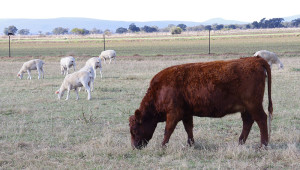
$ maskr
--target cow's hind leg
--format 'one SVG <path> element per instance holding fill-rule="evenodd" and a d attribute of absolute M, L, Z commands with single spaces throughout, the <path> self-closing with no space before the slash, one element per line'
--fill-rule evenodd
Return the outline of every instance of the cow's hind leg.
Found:
<path fill-rule="evenodd" d="M 268 135 L 267 120 L 267 116 L 265 112 L 264 111 L 262 106 L 259 107 L 255 109 L 251 109 L 253 110 L 249 111 L 251 115 L 251 116 L 258 125 L 260 130 L 261 138 L 261 146 L 263 145 L 267 146 L 268 144 Z"/>
<path fill-rule="evenodd" d="M 183 120 L 184 127 L 187 133 L 188 137 L 187 144 L 188 142 L 189 146 L 192 146 L 194 144 L 193 131 L 193 118 L 192 116 L 188 116 L 188 117 L 183 119 L 182 122 Z"/>
<path fill-rule="evenodd" d="M 246 141 L 252 126 L 254 122 L 254 121 L 251 116 L 247 111 L 243 112 L 242 111 L 241 115 L 243 122 L 243 129 L 241 134 L 239 138 L 239 144 L 244 144 Z"/>

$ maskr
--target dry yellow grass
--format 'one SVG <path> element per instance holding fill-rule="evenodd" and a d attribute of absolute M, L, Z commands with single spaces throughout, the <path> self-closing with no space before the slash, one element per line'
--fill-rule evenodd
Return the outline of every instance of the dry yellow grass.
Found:
<path fill-rule="evenodd" d="M 37 73 L 33 71 L 32 81 L 16 79 L 16 75 L 23 62 L 12 59 L 6 59 L 0 62 L 0 130 L 0 168 L 7 169 L 134 169 L 300 169 L 300 108 L 299 99 L 300 55 L 280 58 L 285 66 L 285 70 L 272 69 L 272 97 L 274 105 L 274 117 L 272 125 L 272 133 L 270 145 L 267 149 L 258 149 L 260 138 L 259 130 L 256 124 L 253 126 L 246 144 L 238 145 L 238 137 L 241 133 L 242 123 L 239 113 L 219 119 L 203 118 L 194 117 L 194 126 L 195 146 L 187 147 L 186 142 L 187 136 L 181 122 L 176 128 L 166 149 L 159 147 L 162 141 L 165 123 L 159 124 L 149 145 L 144 150 L 132 150 L 130 143 L 130 137 L 128 123 L 128 118 L 138 106 L 148 87 L 149 81 L 157 72 L 166 67 L 177 64 L 235 58 L 239 56 L 202 56 L 192 55 L 194 56 L 158 57 L 128 57 L 118 58 L 115 64 L 107 65 L 103 64 L 103 80 L 97 78 L 95 82 L 95 90 L 92 94 L 92 101 L 86 101 L 86 92 L 80 92 L 80 101 L 75 101 L 75 93 L 71 92 L 69 101 L 59 101 L 54 93 L 59 87 L 63 79 L 59 70 L 59 58 L 45 58 L 45 80 L 37 80 Z M 78 68 L 82 67 L 86 58 L 76 57 Z"/>

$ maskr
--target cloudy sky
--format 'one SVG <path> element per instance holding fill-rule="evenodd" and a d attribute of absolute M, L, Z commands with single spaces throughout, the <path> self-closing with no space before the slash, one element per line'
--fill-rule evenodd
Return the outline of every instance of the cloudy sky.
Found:
<path fill-rule="evenodd" d="M 249 22 L 258 21 L 264 17 L 268 19 L 280 17 L 286 17 L 300 14 L 300 0 L 286 0 L 282 1 L 270 0 L 149 0 L 145 1 L 141 0 L 60 0 L 43 1 L 39 0 L 17 0 L 11 1 L 5 0 L 1 2 L 0 19 L 15 18 L 20 18 L 39 19 L 65 17 L 79 17 L 100 19 L 107 20 L 132 21 L 146 21 L 169 20 L 194 21 L 199 22 L 214 18 L 221 18 L 231 20 L 236 20 Z"/>

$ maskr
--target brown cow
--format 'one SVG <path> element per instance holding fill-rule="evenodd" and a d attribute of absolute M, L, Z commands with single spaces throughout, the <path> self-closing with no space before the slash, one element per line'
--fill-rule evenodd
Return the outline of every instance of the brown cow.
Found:
<path fill-rule="evenodd" d="M 199 63 L 184 64 L 167 68 L 155 75 L 151 81 L 150 86 L 139 107 L 129 119 L 132 146 L 139 149 L 146 146 L 153 134 L 158 122 L 166 122 L 164 137 L 162 144 L 164 146 L 168 141 L 178 122 L 182 120 L 188 136 L 187 144 L 191 145 L 194 143 L 193 132 L 193 116 L 219 118 L 231 113 L 241 112 L 241 116 L 243 121 L 243 127 L 242 132 L 239 138 L 239 143 L 243 144 L 246 140 L 253 124 L 255 120 L 260 129 L 261 139 L 261 145 L 268 145 L 268 137 L 267 116 L 263 109 L 263 101 L 265 86 L 266 71 L 268 80 L 269 119 L 273 111 L 271 96 L 271 72 L 270 67 L 266 61 L 259 57 L 244 58 L 226 61 L 219 61 Z"/>

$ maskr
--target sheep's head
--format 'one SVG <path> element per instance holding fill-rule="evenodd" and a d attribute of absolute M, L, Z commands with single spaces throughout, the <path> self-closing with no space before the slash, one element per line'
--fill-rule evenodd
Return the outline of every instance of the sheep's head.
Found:
<path fill-rule="evenodd" d="M 284 67 L 282 63 L 280 62 L 278 65 L 279 70 L 280 69 L 283 69 Z"/>
<path fill-rule="evenodd" d="M 60 90 L 58 90 L 54 93 L 58 95 L 58 99 L 60 100 L 63 95 L 64 92 L 60 92 Z"/>
<path fill-rule="evenodd" d="M 19 72 L 17 75 L 18 78 L 22 79 L 23 77 L 23 72 Z"/>

